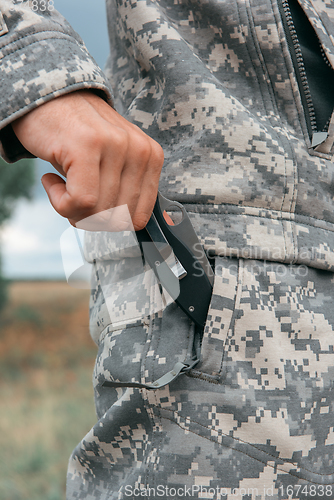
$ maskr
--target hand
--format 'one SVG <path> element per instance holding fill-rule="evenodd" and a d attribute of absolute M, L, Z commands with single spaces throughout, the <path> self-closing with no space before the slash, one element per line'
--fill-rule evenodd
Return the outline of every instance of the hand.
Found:
<path fill-rule="evenodd" d="M 45 174 L 42 178 L 42 183 L 55 210 L 74 225 L 86 218 L 115 207 L 128 207 L 134 229 L 138 230 L 143 228 L 149 220 L 156 199 L 160 174 L 163 163 L 163 152 L 161 146 L 135 126 L 122 117 L 102 99 L 90 91 L 76 91 L 48 102 L 33 110 L 13 123 L 14 132 L 25 148 L 36 156 L 51 163 L 66 180 L 54 173 Z M 110 212 L 112 230 L 126 230 L 122 209 L 116 208 Z"/>

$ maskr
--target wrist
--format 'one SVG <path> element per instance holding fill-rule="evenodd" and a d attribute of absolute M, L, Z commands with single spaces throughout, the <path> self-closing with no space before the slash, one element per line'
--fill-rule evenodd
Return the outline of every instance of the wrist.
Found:
<path fill-rule="evenodd" d="M 27 150 L 22 144 L 17 137 L 13 128 L 12 124 L 7 125 L 7 126 L 0 130 L 0 134 L 1 152 L 3 157 L 8 163 L 12 163 L 17 161 L 23 158 L 37 158 Z"/>

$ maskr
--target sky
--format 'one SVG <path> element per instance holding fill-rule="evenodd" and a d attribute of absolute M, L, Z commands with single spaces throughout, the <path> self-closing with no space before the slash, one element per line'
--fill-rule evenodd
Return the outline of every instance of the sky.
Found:
<path fill-rule="evenodd" d="M 52 207 L 41 184 L 40 179 L 44 173 L 54 171 L 52 165 L 40 160 L 36 160 L 36 184 L 32 201 L 23 200 L 18 203 L 12 217 L 0 232 L 0 236 L 2 256 L 2 268 L 4 276 L 10 279 L 65 279 L 65 275 L 60 248 L 60 239 L 63 233 L 70 228 L 68 221 L 57 214 Z M 108 41 L 104 0 L 55 0 L 54 4 L 56 9 L 63 14 L 73 27 L 82 37 L 89 51 L 102 69 L 108 56 Z"/>

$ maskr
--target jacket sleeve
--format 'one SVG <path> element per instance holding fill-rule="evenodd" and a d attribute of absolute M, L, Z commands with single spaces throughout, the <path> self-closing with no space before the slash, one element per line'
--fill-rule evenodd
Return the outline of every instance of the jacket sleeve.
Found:
<path fill-rule="evenodd" d="M 50 0 L 0 0 L 0 153 L 6 161 L 12 162 L 29 155 L 16 138 L 11 127 L 11 122 L 49 100 L 66 93 L 81 89 L 93 89 L 106 101 L 112 104 L 112 92 L 111 87 L 107 79 L 87 50 L 82 40 L 65 19 L 54 8 L 54 2 Z"/>

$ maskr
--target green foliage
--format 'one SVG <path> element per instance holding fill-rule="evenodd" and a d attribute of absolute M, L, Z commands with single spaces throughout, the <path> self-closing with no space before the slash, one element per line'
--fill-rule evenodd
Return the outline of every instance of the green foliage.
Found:
<path fill-rule="evenodd" d="M 8 280 L 3 277 L 1 273 L 1 253 L 0 256 L 0 312 L 7 302 L 8 298 L 8 289 L 7 291 Z"/>
<path fill-rule="evenodd" d="M 23 197 L 31 200 L 35 177 L 34 160 L 28 159 L 24 159 L 12 164 L 7 164 L 4 160 L 0 158 L 0 225 L 11 216 L 15 203 L 18 199 Z"/>
<path fill-rule="evenodd" d="M 35 162 L 31 159 L 23 159 L 13 164 L 7 164 L 0 156 L 0 226 L 11 216 L 16 202 L 19 198 L 31 199 L 35 180 Z M 1 254 L 0 256 L 0 311 L 2 310 L 7 301 L 7 281 L 3 278 L 1 270 Z"/>
<path fill-rule="evenodd" d="M 40 328 L 41 328 L 43 321 L 42 317 L 38 310 L 37 310 L 29 305 L 25 304 L 21 304 L 15 309 L 14 313 L 14 317 L 16 321 L 29 323 L 35 327 Z"/>

